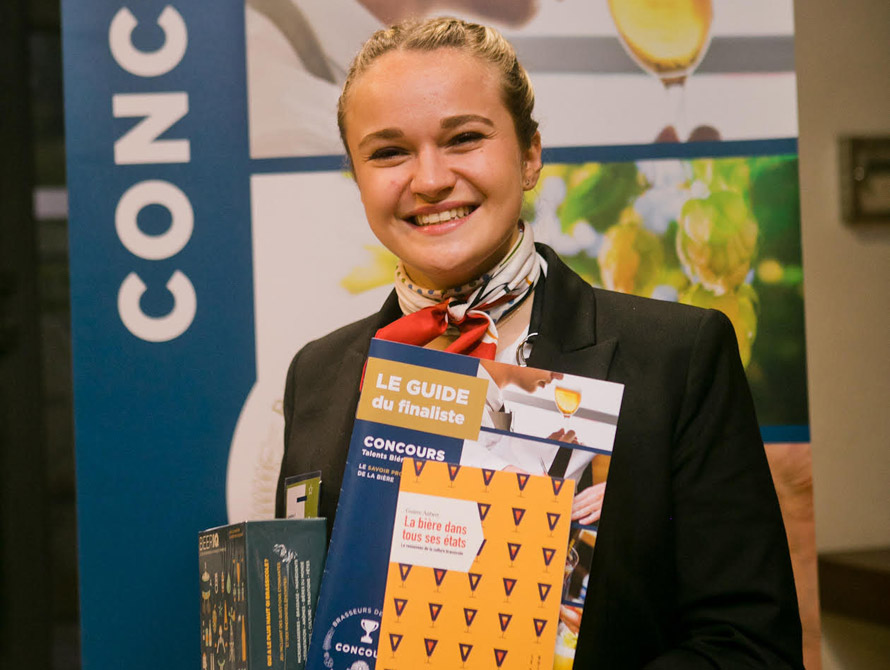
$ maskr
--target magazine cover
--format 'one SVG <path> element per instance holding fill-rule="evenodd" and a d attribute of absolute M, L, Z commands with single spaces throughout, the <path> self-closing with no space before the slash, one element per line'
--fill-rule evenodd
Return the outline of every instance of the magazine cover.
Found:
<path fill-rule="evenodd" d="M 574 636 L 580 623 L 590 552 L 581 560 L 579 536 L 593 537 L 606 489 L 606 477 L 623 391 L 621 384 L 488 361 L 373 339 L 366 367 L 320 594 L 307 668 L 322 670 L 351 667 L 360 660 L 374 667 L 378 652 L 379 632 L 385 601 L 386 582 L 404 458 L 419 463 L 444 463 L 524 476 L 542 475 L 572 482 L 575 491 L 571 506 L 571 539 L 564 549 L 572 561 L 557 628 L 556 652 L 571 664 L 574 653 Z"/>
<path fill-rule="evenodd" d="M 389 670 L 408 670 L 423 666 L 440 669 L 497 667 L 506 670 L 534 670 L 553 667 L 561 591 L 572 567 L 566 556 L 574 487 L 572 481 L 518 472 L 498 471 L 406 458 L 403 463 L 378 649 L 382 664 Z"/>

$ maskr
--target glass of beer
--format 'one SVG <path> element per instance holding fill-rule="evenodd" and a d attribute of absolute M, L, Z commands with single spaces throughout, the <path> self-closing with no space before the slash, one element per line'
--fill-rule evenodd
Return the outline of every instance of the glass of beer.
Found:
<path fill-rule="evenodd" d="M 557 381 L 554 387 L 554 398 L 556 406 L 566 420 L 566 427 L 568 424 L 568 419 L 579 409 L 582 396 L 580 387 L 570 379 L 562 379 Z"/>
<path fill-rule="evenodd" d="M 683 101 L 685 81 L 701 61 L 710 43 L 713 14 L 712 0 L 607 0 L 611 14 L 623 46 L 632 59 L 645 71 L 659 78 L 666 90 L 668 117 L 668 126 L 673 126 L 678 139 L 686 135 Z"/>

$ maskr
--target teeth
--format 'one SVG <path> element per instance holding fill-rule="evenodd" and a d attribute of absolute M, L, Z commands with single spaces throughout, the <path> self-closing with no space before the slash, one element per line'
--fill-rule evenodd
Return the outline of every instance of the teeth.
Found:
<path fill-rule="evenodd" d="M 415 217 L 417 224 L 421 226 L 425 226 L 433 224 L 446 222 L 451 220 L 465 217 L 471 212 L 471 208 L 467 206 L 463 206 L 449 210 L 428 214 L 419 215 Z"/>

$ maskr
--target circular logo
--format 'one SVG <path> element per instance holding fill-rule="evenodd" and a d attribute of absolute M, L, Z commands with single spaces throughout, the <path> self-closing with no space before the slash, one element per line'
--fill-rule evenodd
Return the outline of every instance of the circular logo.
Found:
<path fill-rule="evenodd" d="M 334 619 L 324 638 L 322 646 L 323 652 L 323 665 L 330 670 L 336 667 L 351 670 L 370 670 L 371 664 L 367 659 L 376 659 L 377 651 L 378 632 L 380 625 L 381 610 L 370 607 L 358 607 L 346 611 Z"/>

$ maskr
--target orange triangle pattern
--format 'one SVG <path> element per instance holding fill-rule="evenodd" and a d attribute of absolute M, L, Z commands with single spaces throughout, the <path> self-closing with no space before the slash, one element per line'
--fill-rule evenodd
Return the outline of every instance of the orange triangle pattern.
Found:
<path fill-rule="evenodd" d="M 523 473 L 516 473 L 518 486 L 520 491 L 523 491 L 528 483 L 530 475 Z"/>
<path fill-rule="evenodd" d="M 526 670 L 530 667 L 552 668 L 564 571 L 557 568 L 565 563 L 574 483 L 567 479 L 555 487 L 549 477 L 533 476 L 515 477 L 510 473 L 426 461 L 417 477 L 402 477 L 399 490 L 475 502 L 484 534 L 482 546 L 467 548 L 476 555 L 466 579 L 448 575 L 452 568 L 390 563 L 379 639 L 389 641 L 388 650 L 381 651 L 377 667 L 387 670 L 489 670 Z M 508 551 L 481 551 L 491 541 Z M 408 472 L 418 473 L 411 459 L 405 459 Z M 428 609 L 430 618 L 407 614 Z"/>
<path fill-rule="evenodd" d="M 543 558 L 544 560 L 545 566 L 549 566 L 556 552 L 555 548 L 542 547 Z"/>
<path fill-rule="evenodd" d="M 468 627 L 471 626 L 474 619 L 478 611 L 478 609 L 465 608 L 464 609 L 465 620 Z"/>
<path fill-rule="evenodd" d="M 432 655 L 435 649 L 438 644 L 438 640 L 436 639 L 425 638 L 424 642 L 425 644 L 426 653 L 428 657 Z"/>
<path fill-rule="evenodd" d="M 517 527 L 520 524 L 525 514 L 526 510 L 525 508 L 520 508 L 512 507 L 513 519 L 514 523 Z"/>

